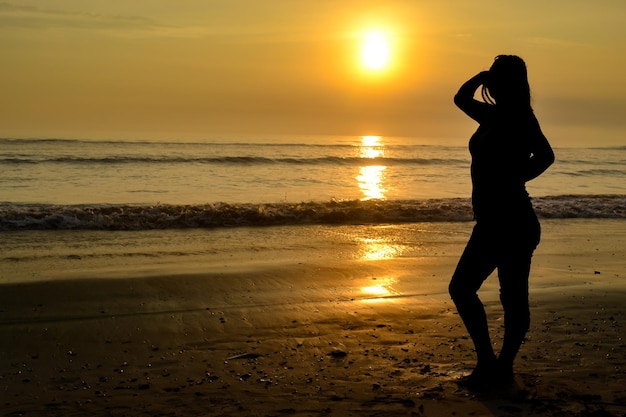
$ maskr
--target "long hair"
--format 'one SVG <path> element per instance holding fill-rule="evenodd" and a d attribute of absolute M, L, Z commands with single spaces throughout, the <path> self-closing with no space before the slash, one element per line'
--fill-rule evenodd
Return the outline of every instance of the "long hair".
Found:
<path fill-rule="evenodd" d="M 489 71 L 488 79 L 484 84 L 481 92 L 484 100 L 489 103 L 498 105 L 511 110 L 528 110 L 532 111 L 530 88 L 527 75 L 527 70 L 525 62 L 519 56 L 511 55 L 497 55 Z"/>

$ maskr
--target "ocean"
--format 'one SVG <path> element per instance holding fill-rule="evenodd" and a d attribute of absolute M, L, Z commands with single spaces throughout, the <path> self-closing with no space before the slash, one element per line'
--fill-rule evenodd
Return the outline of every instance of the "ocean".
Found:
<path fill-rule="evenodd" d="M 200 141 L 52 139 L 0 139 L 0 231 L 46 230 L 134 230 L 208 228 L 247 226 L 324 224 L 374 224 L 434 221 L 468 221 L 472 219 L 470 201 L 471 185 L 469 175 L 470 157 L 465 143 L 451 144 L 421 139 L 371 136 L 278 136 L 261 138 L 214 138 Z M 555 148 L 557 161 L 545 174 L 526 185 L 539 215 L 544 218 L 626 218 L 626 146 L 613 147 Z"/>

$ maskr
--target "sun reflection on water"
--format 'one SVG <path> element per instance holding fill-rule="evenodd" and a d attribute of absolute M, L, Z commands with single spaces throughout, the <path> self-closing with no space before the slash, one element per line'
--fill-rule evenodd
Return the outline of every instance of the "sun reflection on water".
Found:
<path fill-rule="evenodd" d="M 381 142 L 382 136 L 361 136 L 361 143 L 359 149 L 361 158 L 373 158 L 384 157 L 384 150 L 383 145 Z"/>
<path fill-rule="evenodd" d="M 362 200 L 377 199 L 384 199 L 387 191 L 384 186 L 386 166 L 380 165 L 366 165 L 359 168 L 359 174 L 356 178 L 360 189 L 363 194 Z M 384 157 L 384 148 L 381 142 L 381 136 L 362 136 L 359 148 L 359 157 L 365 159 L 375 159 Z"/>

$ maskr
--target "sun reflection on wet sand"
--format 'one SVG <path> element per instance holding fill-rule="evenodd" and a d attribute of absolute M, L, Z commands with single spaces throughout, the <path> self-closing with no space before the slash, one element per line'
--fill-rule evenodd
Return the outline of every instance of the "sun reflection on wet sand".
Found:
<path fill-rule="evenodd" d="M 378 165 L 366 165 L 359 168 L 359 174 L 356 178 L 360 189 L 364 196 L 361 200 L 378 199 L 384 199 L 387 191 L 384 186 L 386 166 Z M 384 148 L 381 142 L 381 136 L 363 136 L 359 148 L 359 157 L 365 159 L 374 159 L 384 157 Z"/>
<path fill-rule="evenodd" d="M 361 292 L 365 298 L 362 301 L 375 302 L 390 301 L 390 296 L 396 296 L 400 294 L 399 292 L 395 290 L 392 286 L 396 281 L 393 277 L 385 277 L 383 278 L 373 278 L 374 282 L 371 283 L 374 285 L 364 286 L 360 288 Z"/>
<path fill-rule="evenodd" d="M 380 261 L 392 259 L 399 257 L 403 251 L 402 245 L 396 245 L 384 238 L 376 237 L 378 238 L 364 238 L 360 239 L 363 246 L 361 259 L 365 261 Z M 368 285 L 360 286 L 360 291 L 363 296 L 363 301 L 372 302 L 392 301 L 402 294 L 393 288 L 397 283 L 397 277 L 388 276 L 384 277 L 372 278 L 372 281 L 367 283 Z"/>
<path fill-rule="evenodd" d="M 367 260 L 374 260 L 391 259 L 397 257 L 402 252 L 401 248 L 397 245 L 391 244 L 383 239 L 375 238 L 367 238 L 363 239 L 364 249 L 362 259 Z"/>

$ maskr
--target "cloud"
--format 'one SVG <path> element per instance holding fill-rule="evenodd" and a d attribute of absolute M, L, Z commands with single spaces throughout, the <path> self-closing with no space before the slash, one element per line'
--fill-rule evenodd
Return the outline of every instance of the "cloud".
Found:
<path fill-rule="evenodd" d="M 585 44 L 581 42 L 551 37 L 530 37 L 526 38 L 527 43 L 534 47 L 557 48 L 575 48 L 585 46 Z"/>
<path fill-rule="evenodd" d="M 54 9 L 17 5 L 5 2 L 0 2 L 0 27 L 5 28 L 34 29 L 38 30 L 54 28 L 77 29 L 86 29 L 90 30 L 97 29 L 105 30 L 128 29 L 154 29 L 163 26 L 152 20 L 144 17 L 134 16 L 106 15 L 95 13 Z"/>
<path fill-rule="evenodd" d="M 215 16 L 210 17 L 204 25 L 188 24 L 184 25 L 166 24 L 150 18 L 139 16 L 105 14 L 82 11 L 75 11 L 19 5 L 0 1 L 0 31 L 9 31 L 22 30 L 26 31 L 57 30 L 68 30 L 98 32 L 104 32 L 111 36 L 140 36 L 160 38 L 189 39 L 212 38 L 220 38 L 229 42 L 240 43 L 268 43 L 309 40 L 311 36 L 293 28 L 283 29 L 277 29 L 255 21 L 236 22 L 231 20 L 229 25 L 217 20 Z"/>

